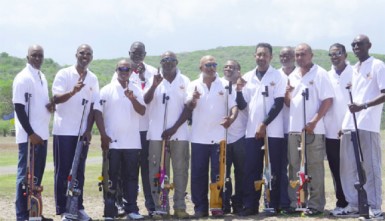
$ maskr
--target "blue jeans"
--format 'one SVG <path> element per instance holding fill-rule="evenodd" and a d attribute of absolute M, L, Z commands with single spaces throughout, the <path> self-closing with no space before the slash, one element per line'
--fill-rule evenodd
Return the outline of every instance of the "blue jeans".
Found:
<path fill-rule="evenodd" d="M 77 136 L 64 136 L 54 135 L 53 145 L 54 149 L 53 151 L 54 157 L 55 176 L 54 179 L 55 194 L 56 210 L 56 215 L 63 214 L 66 210 L 66 206 L 67 196 L 66 196 L 68 181 L 67 183 L 67 179 L 69 175 L 71 170 L 77 144 Z M 83 191 L 84 181 L 85 165 L 88 152 L 88 147 L 86 144 L 83 148 L 80 158 L 80 162 L 78 167 L 78 171 L 77 175 L 78 185 L 81 191 L 81 193 L 78 199 L 78 209 L 84 209 L 83 202 Z"/>
<path fill-rule="evenodd" d="M 26 175 L 27 169 L 28 147 L 28 143 L 18 143 L 18 164 L 16 182 L 16 201 L 15 203 L 17 220 L 28 220 L 29 216 L 29 213 L 27 209 L 27 197 L 23 195 L 26 190 L 22 187 L 27 184 Z M 45 140 L 43 145 L 35 145 L 34 152 L 35 158 L 34 173 L 36 182 L 38 182 L 34 184 L 40 186 L 42 180 L 46 162 L 47 148 L 47 141 Z"/>
<path fill-rule="evenodd" d="M 194 212 L 208 212 L 209 207 L 208 194 L 208 188 L 209 184 L 208 175 L 208 171 L 211 172 L 210 176 L 212 184 L 216 182 L 216 177 L 219 173 L 219 144 L 205 144 L 191 143 L 191 188 L 192 200 L 194 204 Z M 209 170 L 209 163 L 211 160 L 211 170 Z"/>

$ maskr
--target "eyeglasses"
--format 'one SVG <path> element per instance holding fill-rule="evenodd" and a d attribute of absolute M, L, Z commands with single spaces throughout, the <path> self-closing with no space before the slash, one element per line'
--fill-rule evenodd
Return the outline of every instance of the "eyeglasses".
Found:
<path fill-rule="evenodd" d="M 178 60 L 172 57 L 166 57 L 162 59 L 161 58 L 161 63 L 169 63 L 177 61 Z"/>
<path fill-rule="evenodd" d="M 329 53 L 328 56 L 331 57 L 341 57 L 342 55 L 342 53 L 343 52 L 339 51 L 335 53 Z"/>
<path fill-rule="evenodd" d="M 128 72 L 132 69 L 129 67 L 119 67 L 117 68 L 119 72 Z"/>
<path fill-rule="evenodd" d="M 216 63 L 208 63 L 204 64 L 206 68 L 210 68 L 211 67 L 216 68 L 218 64 Z"/>
<path fill-rule="evenodd" d="M 356 46 L 360 47 L 364 45 L 366 42 L 352 42 L 351 45 L 353 48 Z"/>

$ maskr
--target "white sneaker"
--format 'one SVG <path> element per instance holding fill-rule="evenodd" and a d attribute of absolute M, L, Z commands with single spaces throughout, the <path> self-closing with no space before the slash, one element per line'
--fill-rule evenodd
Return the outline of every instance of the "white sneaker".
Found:
<path fill-rule="evenodd" d="M 370 207 L 369 212 L 369 214 L 370 218 L 381 219 L 383 218 L 383 214 L 381 210 L 379 209 L 371 209 Z"/>
<path fill-rule="evenodd" d="M 128 218 L 131 220 L 141 220 L 145 218 L 137 212 L 133 212 L 128 214 Z"/>
<path fill-rule="evenodd" d="M 92 220 L 84 210 L 83 208 L 82 210 L 78 210 L 78 220 L 81 221 L 90 221 Z"/>
<path fill-rule="evenodd" d="M 342 210 L 338 211 L 337 210 L 334 214 L 333 212 L 333 216 L 340 217 L 359 217 L 359 211 L 357 207 L 353 207 L 349 205 L 347 206 Z"/>
<path fill-rule="evenodd" d="M 342 212 L 344 208 L 340 207 L 337 207 L 335 208 L 334 209 L 330 211 L 330 215 L 336 216 L 334 215 L 338 214 L 342 213 Z"/>

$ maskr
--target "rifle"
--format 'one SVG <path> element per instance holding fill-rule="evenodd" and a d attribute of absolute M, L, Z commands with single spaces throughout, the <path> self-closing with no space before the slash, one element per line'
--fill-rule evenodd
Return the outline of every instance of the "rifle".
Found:
<path fill-rule="evenodd" d="M 305 200 L 305 191 L 307 188 L 307 182 L 308 184 L 311 180 L 311 176 L 307 174 L 307 150 L 306 146 L 307 136 L 305 128 L 306 126 L 306 102 L 309 98 L 309 92 L 308 88 L 305 88 L 302 93 L 303 99 L 303 112 L 304 128 L 301 134 L 301 146 L 300 144 L 301 152 L 301 160 L 300 169 L 297 173 L 298 180 L 294 181 L 290 181 L 290 184 L 292 188 L 296 188 L 298 186 L 296 193 L 297 195 L 297 206 L 296 211 L 306 211 L 306 207 L 302 206 L 306 203 Z"/>
<path fill-rule="evenodd" d="M 254 182 L 255 189 L 256 191 L 260 191 L 262 187 L 263 184 L 264 186 L 264 201 L 265 207 L 264 211 L 267 212 L 274 212 L 274 208 L 270 208 L 270 193 L 272 189 L 272 180 L 273 178 L 271 172 L 271 166 L 269 152 L 269 147 L 267 130 L 266 128 L 266 133 L 264 139 L 264 148 L 263 146 L 264 152 L 264 166 L 263 179 Z M 265 86 L 265 91 L 261 93 L 264 97 L 263 104 L 265 115 L 266 116 L 267 116 L 266 105 L 266 99 L 269 95 L 268 88 L 268 86 Z"/>
<path fill-rule="evenodd" d="M 89 100 L 84 99 L 82 100 L 83 110 L 77 140 L 77 145 L 75 151 L 75 153 L 70 173 L 67 179 L 67 192 L 66 194 L 67 198 L 66 207 L 66 211 L 64 214 L 65 219 L 68 220 L 77 220 L 78 216 L 78 198 L 81 194 L 81 190 L 78 186 L 77 174 L 81 156 L 83 148 L 86 144 L 86 143 L 81 136 L 81 132 L 85 111 L 88 101 Z"/>
<path fill-rule="evenodd" d="M 27 157 L 27 162 L 26 175 L 25 180 L 23 186 L 26 190 L 23 196 L 27 196 L 27 209 L 29 212 L 29 221 L 35 221 L 42 220 L 42 213 L 43 207 L 41 193 L 43 190 L 43 186 L 37 186 L 38 181 L 34 174 L 35 156 L 35 146 L 31 143 L 29 139 L 27 139 L 28 152 Z M 32 95 L 28 93 L 24 93 L 27 104 L 28 112 L 27 110 L 28 121 L 30 116 L 30 99 Z"/>
<path fill-rule="evenodd" d="M 158 188 L 158 193 L 160 193 L 159 198 L 159 203 L 161 204 L 162 210 L 163 211 L 156 211 L 157 214 L 167 214 L 168 198 L 168 193 L 170 189 L 171 191 L 174 187 L 173 183 L 170 183 L 170 180 L 167 174 L 166 167 L 166 157 L 167 151 L 170 151 L 169 141 L 167 138 L 162 140 L 161 158 L 159 170 L 159 174 L 157 174 L 155 180 L 155 184 Z M 167 104 L 169 99 L 169 95 L 168 97 L 164 92 L 163 97 L 163 104 L 165 104 L 164 121 L 163 128 L 163 132 L 166 128 L 167 124 Z"/>
<path fill-rule="evenodd" d="M 366 174 L 363 165 L 363 159 L 361 145 L 359 135 L 359 131 L 358 129 L 356 117 L 354 111 L 353 114 L 352 112 L 355 129 L 356 130 L 351 132 L 351 141 L 352 141 L 355 158 L 357 168 L 358 178 L 358 182 L 354 183 L 354 187 L 355 187 L 358 193 L 358 207 L 360 216 L 366 218 L 364 219 L 368 219 L 370 218 L 369 213 L 369 207 L 366 190 L 365 191 L 364 186 L 366 182 Z M 353 99 L 350 86 L 346 87 L 347 90 L 348 88 L 351 105 L 352 103 L 353 105 Z"/>
<path fill-rule="evenodd" d="M 226 127 L 225 132 L 225 140 L 220 141 L 219 154 L 219 174 L 216 178 L 216 182 L 214 183 L 210 183 L 210 210 L 213 211 L 222 211 L 224 210 L 224 206 L 223 202 L 225 201 L 226 193 L 225 195 L 226 189 L 226 182 L 228 182 L 230 178 L 226 178 L 226 155 L 228 130 Z M 232 83 L 233 82 L 229 81 L 229 85 L 224 88 L 228 90 L 228 92 L 226 95 L 226 114 L 227 116 L 229 112 L 228 107 L 228 98 L 230 93 L 231 95 L 232 91 Z"/>

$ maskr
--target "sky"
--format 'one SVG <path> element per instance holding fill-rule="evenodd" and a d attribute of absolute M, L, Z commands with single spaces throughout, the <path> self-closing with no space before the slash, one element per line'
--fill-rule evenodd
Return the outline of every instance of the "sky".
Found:
<path fill-rule="evenodd" d="M 274 46 L 295 46 L 303 42 L 307 43 L 314 49 L 328 49 L 330 45 L 337 42 L 343 44 L 351 51 L 350 43 L 359 33 L 368 35 L 372 43 L 371 53 L 385 54 L 385 1 L 381 0 L 364 1 L 360 0 L 0 0 L 0 51 L 18 57 L 26 57 L 28 46 L 39 43 L 45 49 L 45 58 L 51 58 L 62 65 L 75 63 L 75 51 L 79 45 L 85 43 L 91 45 L 94 51 L 94 59 L 110 59 L 128 56 L 128 50 L 133 41 L 142 41 L 146 46 L 147 55 L 160 55 L 168 49 L 176 53 L 230 46 L 250 46 L 262 42 L 267 42 Z"/>

